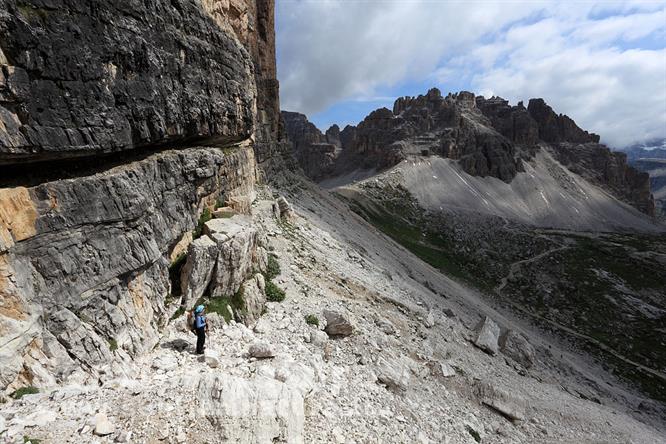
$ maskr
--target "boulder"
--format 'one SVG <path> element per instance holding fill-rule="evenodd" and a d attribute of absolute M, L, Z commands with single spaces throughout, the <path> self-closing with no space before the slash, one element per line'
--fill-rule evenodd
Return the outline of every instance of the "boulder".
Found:
<path fill-rule="evenodd" d="M 104 436 L 112 434 L 116 431 L 112 423 L 107 418 L 106 414 L 100 412 L 95 415 L 94 422 L 95 423 L 94 434 L 98 436 Z"/>
<path fill-rule="evenodd" d="M 183 302 L 186 307 L 190 307 L 193 303 L 201 297 L 208 286 L 212 277 L 218 254 L 217 245 L 210 237 L 204 235 L 191 243 L 188 248 L 187 253 L 187 260 L 181 271 L 181 293 L 183 297 Z"/>
<path fill-rule="evenodd" d="M 377 380 L 381 383 L 386 385 L 390 389 L 398 391 L 405 391 L 409 385 L 411 377 L 411 373 L 409 361 L 405 357 L 381 356 L 377 362 Z"/>
<path fill-rule="evenodd" d="M 214 210 L 212 214 L 214 218 L 229 218 L 235 215 L 236 213 L 231 207 L 227 206 L 225 207 L 221 207 Z"/>
<path fill-rule="evenodd" d="M 474 341 L 475 345 L 484 351 L 492 355 L 497 355 L 499 348 L 498 341 L 500 333 L 500 328 L 490 317 L 485 316 L 475 328 L 476 334 L 476 338 Z"/>
<path fill-rule="evenodd" d="M 228 374 L 220 375 L 211 372 L 191 377 L 184 377 L 179 384 L 185 389 L 195 391 L 196 395 L 198 412 L 214 424 L 218 430 L 223 430 L 225 441 L 249 443 L 251 442 L 262 443 L 278 442 L 303 443 L 303 429 L 305 421 L 304 398 L 300 391 L 289 384 L 272 378 L 258 376 L 250 380 Z"/>
<path fill-rule="evenodd" d="M 339 312 L 331 310 L 324 310 L 323 315 L 326 321 L 326 326 L 324 330 L 329 336 L 347 336 L 352 334 L 354 329 L 351 323 L 344 315 Z"/>
<path fill-rule="evenodd" d="M 210 287 L 212 297 L 229 297 L 235 294 L 246 280 L 252 276 L 255 270 L 264 270 L 267 262 L 267 255 L 265 250 L 261 245 L 261 236 L 259 230 L 250 217 L 243 215 L 236 215 L 227 219 L 212 219 L 205 224 L 204 231 L 217 244 L 218 250 L 217 260 Z"/>
<path fill-rule="evenodd" d="M 276 201 L 277 207 L 279 213 L 279 217 L 283 219 L 289 220 L 293 219 L 295 214 L 291 205 L 284 196 L 280 196 Z"/>
<path fill-rule="evenodd" d="M 271 358 L 275 356 L 275 352 L 271 345 L 264 342 L 256 342 L 250 346 L 249 351 L 249 356 L 259 359 Z"/>
<path fill-rule="evenodd" d="M 513 330 L 509 330 L 500 340 L 501 349 L 502 353 L 506 355 L 524 367 L 529 368 L 533 366 L 535 362 L 535 353 L 534 349 L 525 336 Z"/>
<path fill-rule="evenodd" d="M 170 354 L 161 355 L 154 359 L 151 365 L 152 368 L 158 370 L 165 372 L 173 371 L 179 367 L 179 363 L 177 358 Z"/>
<path fill-rule="evenodd" d="M 524 420 L 527 415 L 527 402 L 522 396 L 511 393 L 507 390 L 496 386 L 493 383 L 480 381 L 476 385 L 476 393 L 482 403 L 496 410 L 508 418 L 514 420 Z"/>
<path fill-rule="evenodd" d="M 236 318 L 248 326 L 252 325 L 257 322 L 261 316 L 267 301 L 265 291 L 265 281 L 264 277 L 261 273 L 257 273 L 242 285 L 241 289 L 244 306 L 244 310 L 236 310 Z"/>

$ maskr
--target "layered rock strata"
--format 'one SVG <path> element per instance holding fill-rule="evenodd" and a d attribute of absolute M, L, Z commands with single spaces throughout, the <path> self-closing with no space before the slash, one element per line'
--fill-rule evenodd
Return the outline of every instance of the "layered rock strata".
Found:
<path fill-rule="evenodd" d="M 202 238 L 191 242 L 201 215 L 225 203 L 233 213 L 249 213 L 259 172 L 257 158 L 265 167 L 284 150 L 279 113 L 272 0 L 96 1 L 94 8 L 79 0 L 31 1 L 0 0 L 0 245 L 0 388 L 10 392 L 23 385 L 49 386 L 81 368 L 94 375 L 100 367 L 117 358 L 129 358 L 155 346 L 161 328 L 181 305 L 174 269 L 186 252 L 211 257 L 212 271 L 204 270 L 187 289 L 185 302 L 190 303 L 213 279 L 222 280 L 221 255 L 229 268 L 238 265 L 235 252 L 245 247 L 252 257 L 231 281 L 220 285 L 220 296 L 237 290 L 246 278 L 260 287 L 252 275 L 266 259 L 258 246 L 259 234 L 218 242 L 211 236 L 214 248 Z"/>
<path fill-rule="evenodd" d="M 89 367 L 105 362 L 113 349 L 120 348 L 132 355 L 152 347 L 157 341 L 159 329 L 179 306 L 175 301 L 168 307 L 166 298 L 171 292 L 169 276 L 170 254 L 194 228 L 199 214 L 222 194 L 230 196 L 251 194 L 255 180 L 254 152 L 248 147 L 229 154 L 213 148 L 193 148 L 181 151 L 170 151 L 87 177 L 45 183 L 32 188 L 1 189 L 0 262 L 2 266 L 0 325 L 3 333 L 1 348 L 5 356 L 0 367 L 1 385 L 48 382 L 47 374 L 56 375 L 82 363 Z"/>

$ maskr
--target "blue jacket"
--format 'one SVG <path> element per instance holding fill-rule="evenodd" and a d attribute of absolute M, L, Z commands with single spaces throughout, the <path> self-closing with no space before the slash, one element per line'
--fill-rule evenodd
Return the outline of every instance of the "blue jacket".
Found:
<path fill-rule="evenodd" d="M 206 319 L 204 315 L 196 315 L 195 320 L 195 327 L 196 329 L 203 328 L 206 326 Z"/>

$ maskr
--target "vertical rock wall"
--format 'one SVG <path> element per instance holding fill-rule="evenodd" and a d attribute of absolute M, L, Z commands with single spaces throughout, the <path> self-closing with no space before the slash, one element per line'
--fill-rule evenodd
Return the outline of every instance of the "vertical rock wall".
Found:
<path fill-rule="evenodd" d="M 9 392 L 23 385 L 49 385 L 82 368 L 93 374 L 115 356 L 136 355 L 156 345 L 159 330 L 180 304 L 171 295 L 169 267 L 180 252 L 186 251 L 202 209 L 213 207 L 218 199 L 251 203 L 257 178 L 257 156 L 266 164 L 281 152 L 278 89 L 275 73 L 273 0 L 131 0 L 87 2 L 79 0 L 0 0 L 0 388 Z"/>

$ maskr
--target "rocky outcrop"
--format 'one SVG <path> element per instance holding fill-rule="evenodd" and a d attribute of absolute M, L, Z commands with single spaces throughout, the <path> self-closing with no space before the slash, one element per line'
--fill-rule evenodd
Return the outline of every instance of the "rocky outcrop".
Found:
<path fill-rule="evenodd" d="M 551 107 L 546 104 L 544 100 L 540 98 L 530 99 L 527 110 L 538 126 L 539 138 L 545 142 L 552 143 L 568 142 L 575 143 L 599 143 L 600 139 L 598 135 L 580 129 L 573 120 L 567 116 L 562 114 L 556 114 Z"/>
<path fill-rule="evenodd" d="M 557 160 L 570 170 L 611 192 L 613 195 L 635 207 L 640 211 L 651 216 L 655 216 L 655 202 L 651 193 L 650 178 L 649 174 L 638 170 L 628 165 L 626 154 L 621 152 L 613 152 L 605 146 L 591 142 L 582 144 L 566 143 L 552 144 Z"/>
<path fill-rule="evenodd" d="M 620 199 L 649 215 L 655 215 L 648 177 L 628 166 L 623 154 L 613 153 L 599 142 L 599 136 L 580 129 L 572 119 L 564 115 L 558 115 L 541 99 L 531 99 L 527 108 L 520 102 L 514 106 L 500 97 L 484 98 L 465 91 L 443 97 L 439 89 L 433 88 L 425 95 L 397 98 L 392 109 L 380 108 L 370 113 L 358 126 L 348 126 L 343 130 L 333 126 L 324 137 L 303 115 L 292 113 L 284 114 L 291 123 L 290 137 L 304 172 L 314 180 L 343 175 L 359 170 L 384 170 L 392 167 L 409 157 L 424 157 L 435 155 L 457 161 L 464 171 L 473 176 L 492 176 L 509 183 L 525 168 L 524 162 L 530 162 L 541 148 L 556 150 L 559 161 L 570 170 L 599 185 Z"/>
<path fill-rule="evenodd" d="M 287 136 L 292 145 L 293 152 L 297 161 L 307 176 L 317 180 L 321 179 L 333 173 L 333 169 L 341 146 L 339 129 L 336 124 L 330 128 L 325 135 L 313 124 L 307 120 L 305 115 L 298 113 L 282 111 L 282 118 L 285 125 Z"/>
<path fill-rule="evenodd" d="M 10 358 L 0 363 L 0 380 L 3 386 L 47 383 L 44 375 L 64 376 L 73 366 L 82 365 L 89 368 L 108 359 L 113 348 L 118 347 L 133 355 L 153 347 L 158 337 L 158 330 L 176 309 L 179 304 L 166 305 L 171 288 L 168 269 L 170 253 L 182 238 L 189 236 L 202 209 L 221 195 L 233 196 L 251 194 L 255 180 L 255 163 L 252 148 L 247 148 L 226 154 L 221 150 L 209 148 L 194 148 L 180 151 L 167 151 L 142 160 L 76 179 L 49 182 L 28 188 L 3 189 L 0 195 L 2 245 L 0 249 L 0 291 L 3 306 L 0 311 L 1 349 Z"/>

